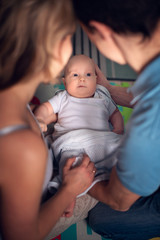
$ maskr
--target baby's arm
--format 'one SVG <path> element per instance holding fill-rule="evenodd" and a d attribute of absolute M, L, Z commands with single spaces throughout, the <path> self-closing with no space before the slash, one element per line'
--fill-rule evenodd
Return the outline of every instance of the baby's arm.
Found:
<path fill-rule="evenodd" d="M 118 134 L 123 134 L 124 132 L 124 123 L 123 118 L 119 110 L 118 109 L 117 107 L 116 109 L 112 114 L 110 117 L 109 121 L 110 121 L 113 127 L 113 130 L 112 131 Z"/>
<path fill-rule="evenodd" d="M 43 132 L 47 131 L 47 126 L 49 123 L 56 122 L 57 120 L 57 114 L 55 114 L 51 105 L 49 102 L 46 102 L 42 104 L 36 109 L 34 113 L 38 121 Z"/>

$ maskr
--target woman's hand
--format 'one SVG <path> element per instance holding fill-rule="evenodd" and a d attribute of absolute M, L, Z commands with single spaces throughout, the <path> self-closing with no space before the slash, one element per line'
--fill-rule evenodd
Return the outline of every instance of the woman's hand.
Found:
<path fill-rule="evenodd" d="M 71 194 L 76 197 L 78 195 L 86 190 L 91 184 L 93 180 L 95 175 L 96 169 L 93 162 L 91 162 L 88 156 L 84 155 L 83 159 L 80 165 L 75 167 L 72 167 L 73 162 L 74 164 L 75 158 L 69 158 L 67 162 L 63 169 L 63 181 L 62 185 L 67 187 L 68 185 L 68 189 Z"/>

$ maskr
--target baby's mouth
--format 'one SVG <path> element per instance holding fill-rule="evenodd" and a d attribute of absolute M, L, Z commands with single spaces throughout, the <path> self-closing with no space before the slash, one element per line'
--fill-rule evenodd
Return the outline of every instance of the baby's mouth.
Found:
<path fill-rule="evenodd" d="M 78 88 L 85 88 L 87 87 L 83 85 L 79 85 Z"/>

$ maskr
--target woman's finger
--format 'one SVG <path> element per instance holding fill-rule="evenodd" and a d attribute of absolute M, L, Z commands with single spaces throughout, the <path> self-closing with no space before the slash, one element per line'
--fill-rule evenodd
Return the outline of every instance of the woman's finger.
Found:
<path fill-rule="evenodd" d="M 92 173 L 95 174 L 96 174 L 96 170 L 95 166 L 92 170 Z"/>
<path fill-rule="evenodd" d="M 92 162 L 91 161 L 88 165 L 88 171 L 94 173 L 95 173 L 96 169 L 94 163 Z"/>
<path fill-rule="evenodd" d="M 75 161 L 75 157 L 71 158 L 69 158 L 66 163 L 63 169 L 64 173 L 65 172 L 71 169 L 72 167 L 72 165 Z"/>
<path fill-rule="evenodd" d="M 89 157 L 87 157 L 89 156 L 84 154 L 83 157 L 81 165 L 85 167 L 87 167 L 89 164 L 91 162 Z"/>

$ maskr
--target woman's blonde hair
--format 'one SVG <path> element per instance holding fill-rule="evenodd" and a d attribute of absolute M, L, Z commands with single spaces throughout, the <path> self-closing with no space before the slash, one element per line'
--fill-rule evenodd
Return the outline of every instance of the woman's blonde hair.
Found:
<path fill-rule="evenodd" d="M 54 46 L 58 40 L 62 40 L 74 27 L 74 16 L 71 1 L 69 0 L 2 0 L 0 5 L 0 89 L 4 89 L 11 86 L 33 74 L 43 71 L 47 74 L 45 75 L 51 78 L 49 69 L 50 63 L 54 56 Z"/>

